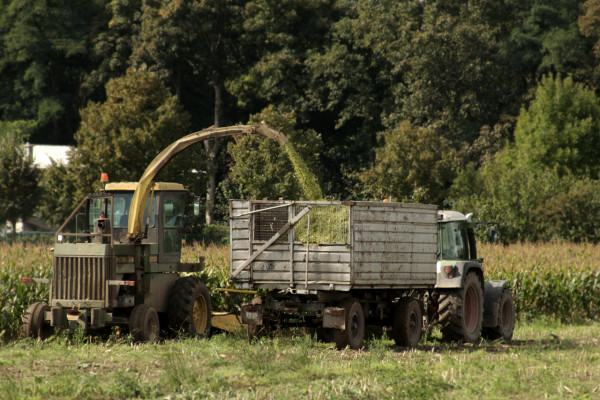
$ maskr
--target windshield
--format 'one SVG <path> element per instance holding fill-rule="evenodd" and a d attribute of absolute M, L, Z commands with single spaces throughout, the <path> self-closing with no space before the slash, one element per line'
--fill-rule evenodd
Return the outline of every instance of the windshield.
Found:
<path fill-rule="evenodd" d="M 118 193 L 114 194 L 114 228 L 127 228 L 131 201 L 133 196 L 132 191 L 127 193 Z M 155 227 L 155 221 L 156 199 L 154 198 L 152 202 L 152 211 L 150 215 L 149 227 Z M 147 221 L 149 205 L 151 196 L 149 196 L 146 205 L 143 219 L 145 225 Z"/>
<path fill-rule="evenodd" d="M 439 224 L 438 241 L 438 258 L 445 260 L 465 260 L 469 259 L 468 252 L 468 246 L 467 233 L 464 224 L 460 222 L 450 222 Z"/>

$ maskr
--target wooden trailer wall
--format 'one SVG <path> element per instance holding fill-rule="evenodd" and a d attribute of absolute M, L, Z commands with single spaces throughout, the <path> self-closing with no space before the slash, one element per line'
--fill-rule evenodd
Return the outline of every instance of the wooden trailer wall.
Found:
<path fill-rule="evenodd" d="M 255 201 L 231 200 L 230 204 L 231 278 L 238 288 L 268 289 L 327 290 L 347 291 L 354 288 L 397 288 L 420 287 L 436 284 L 437 210 L 435 206 L 394 203 L 360 202 L 311 202 Z M 285 232 L 284 226 L 305 212 L 294 227 Z M 279 230 L 284 232 L 277 240 L 273 239 Z"/>

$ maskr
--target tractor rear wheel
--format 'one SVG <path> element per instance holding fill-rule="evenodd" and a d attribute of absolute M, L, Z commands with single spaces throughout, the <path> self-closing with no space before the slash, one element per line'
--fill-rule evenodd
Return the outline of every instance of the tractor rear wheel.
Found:
<path fill-rule="evenodd" d="M 41 302 L 36 302 L 29 306 L 22 318 L 23 324 L 21 334 L 23 338 L 34 337 L 40 340 L 44 340 L 53 334 L 53 327 L 47 322 L 44 319 L 45 312 L 50 311 L 50 307 L 46 304 Z"/>
<path fill-rule="evenodd" d="M 177 280 L 170 291 L 168 311 L 169 325 L 170 329 L 176 332 L 181 332 L 193 336 L 208 336 L 211 328 L 211 302 L 208 290 L 200 278 L 193 276 L 189 276 Z"/>
<path fill-rule="evenodd" d="M 404 297 L 398 303 L 395 309 L 392 330 L 392 336 L 396 344 L 396 345 L 404 347 L 416 347 L 420 340 L 422 332 L 423 316 L 421 307 L 416 298 Z"/>
<path fill-rule="evenodd" d="M 514 300 L 511 292 L 508 288 L 504 288 L 499 301 L 497 327 L 489 327 L 483 328 L 482 334 L 485 338 L 493 340 L 498 339 L 511 340 L 513 335 L 515 320 L 515 313 Z"/>
<path fill-rule="evenodd" d="M 364 339 L 365 329 L 365 322 L 364 313 L 361 304 L 354 299 L 348 299 L 342 303 L 341 307 L 345 309 L 345 330 L 334 329 L 334 340 L 338 349 L 342 349 L 348 346 L 352 349 L 357 350 L 362 348 Z"/>
<path fill-rule="evenodd" d="M 463 283 L 463 288 L 454 290 L 448 290 L 440 292 L 438 313 L 443 339 L 447 341 L 457 341 L 474 342 L 479 339 L 482 327 L 483 317 L 483 291 L 480 279 L 476 272 L 468 272 Z"/>
<path fill-rule="evenodd" d="M 158 340 L 160 335 L 160 325 L 158 315 L 154 308 L 147 304 L 141 304 L 134 307 L 130 316 L 129 327 L 130 332 L 136 342 L 153 342 Z"/>

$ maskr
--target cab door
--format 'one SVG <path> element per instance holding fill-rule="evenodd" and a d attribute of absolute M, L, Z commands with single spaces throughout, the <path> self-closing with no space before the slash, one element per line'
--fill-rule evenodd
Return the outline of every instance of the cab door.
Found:
<path fill-rule="evenodd" d="M 161 213 L 162 237 L 159 246 L 160 258 L 160 262 L 179 262 L 181 257 L 182 237 L 184 218 L 184 193 L 170 192 L 163 192 L 161 195 Z"/>

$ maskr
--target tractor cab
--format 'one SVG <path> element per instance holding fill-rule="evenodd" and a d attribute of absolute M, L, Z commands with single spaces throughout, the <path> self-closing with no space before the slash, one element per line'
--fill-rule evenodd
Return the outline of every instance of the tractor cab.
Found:
<path fill-rule="evenodd" d="M 471 221 L 472 214 L 465 215 L 456 211 L 442 210 L 438 212 L 438 250 L 437 252 L 438 260 L 477 260 L 476 239 L 475 241 L 474 227 L 477 225 Z"/>
<path fill-rule="evenodd" d="M 68 243 L 90 243 L 114 245 L 129 242 L 127 236 L 130 207 L 133 195 L 137 186 L 136 182 L 107 183 L 103 192 L 89 195 L 84 199 L 57 232 L 56 240 L 57 244 Z M 181 184 L 160 182 L 155 184 L 152 194 L 148 198 L 144 212 L 145 239 L 141 243 L 152 243 L 157 244 L 159 262 L 178 262 L 180 258 L 185 200 L 188 192 Z"/>

